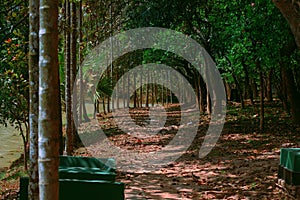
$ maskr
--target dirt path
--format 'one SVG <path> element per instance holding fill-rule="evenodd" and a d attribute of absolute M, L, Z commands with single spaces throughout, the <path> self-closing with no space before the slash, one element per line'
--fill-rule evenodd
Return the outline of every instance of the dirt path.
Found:
<path fill-rule="evenodd" d="M 287 116 L 276 105 L 266 108 L 266 129 L 264 133 L 259 133 L 258 128 L 257 129 L 259 120 L 256 107 L 250 107 L 242 111 L 238 108 L 230 108 L 222 134 L 217 144 L 210 154 L 202 159 L 198 159 L 199 148 L 205 135 L 209 121 L 209 117 L 205 115 L 201 117 L 200 124 L 196 138 L 186 153 L 174 162 L 156 171 L 136 171 L 128 172 L 120 171 L 118 174 L 118 180 L 124 182 L 126 186 L 125 194 L 127 199 L 193 199 L 197 200 L 204 199 L 283 199 L 276 185 L 277 181 L 277 174 L 279 159 L 279 152 L 281 147 L 294 147 L 299 146 L 300 138 L 299 139 L 300 128 L 293 125 L 287 120 Z M 124 149 L 140 152 L 150 152 L 159 150 L 167 144 L 177 133 L 180 116 L 178 112 L 178 107 L 172 107 L 167 109 L 168 116 L 165 128 L 156 135 L 148 138 L 138 138 L 123 132 L 117 127 L 113 117 L 109 116 L 100 120 L 99 123 L 109 139 L 117 146 Z M 131 110 L 131 116 L 137 124 L 142 125 L 147 122 L 148 109 L 141 109 L 139 110 Z M 102 155 L 103 147 L 96 142 L 92 144 L 84 150 L 79 150 L 80 154 L 84 155 L 86 150 L 93 155 Z"/>
<path fill-rule="evenodd" d="M 197 135 L 186 152 L 173 162 L 154 171 L 144 170 L 137 170 L 125 171 L 120 169 L 121 164 L 117 164 L 117 180 L 125 183 L 125 196 L 127 200 L 142 199 L 168 199 L 172 200 L 187 199 L 197 200 L 212 199 L 220 199 L 279 200 L 284 199 L 277 186 L 277 175 L 280 147 L 300 147 L 300 127 L 292 124 L 289 117 L 281 109 L 279 105 L 271 104 L 266 107 L 266 127 L 264 133 L 260 133 L 258 129 L 259 120 L 257 107 L 249 106 L 243 110 L 236 106 L 229 106 L 226 121 L 222 134 L 213 150 L 203 159 L 198 158 L 199 149 L 205 135 L 210 120 L 207 115 L 201 115 Z M 148 154 L 158 151 L 168 144 L 178 133 L 178 129 L 191 124 L 180 126 L 180 113 L 177 106 L 173 106 L 166 109 L 167 119 L 165 126 L 154 136 L 142 138 L 134 137 L 132 132 L 124 132 L 118 127 L 114 118 L 110 115 L 100 119 L 94 123 L 87 123 L 82 127 L 85 133 L 81 137 L 87 139 L 86 147 L 77 150 L 76 155 L 102 157 L 104 151 L 109 153 L 111 149 L 105 149 L 98 137 L 100 128 L 104 131 L 108 141 L 121 149 Z M 18 180 L 14 178 L 20 173 L 18 169 L 12 168 L 6 178 L 1 176 L 0 187 L 0 199 L 15 199 L 18 191 Z M 149 121 L 148 109 L 131 109 L 130 116 L 134 123 L 144 127 Z M 132 122 L 128 122 L 129 116 L 124 115 L 123 124 L 129 128 Z M 131 157 L 123 157 L 126 162 Z M 131 162 L 132 166 L 140 163 Z"/>

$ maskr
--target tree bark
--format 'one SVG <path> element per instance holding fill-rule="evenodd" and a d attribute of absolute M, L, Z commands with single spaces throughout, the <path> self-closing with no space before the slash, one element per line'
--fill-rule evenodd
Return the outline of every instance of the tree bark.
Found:
<path fill-rule="evenodd" d="M 268 73 L 267 83 L 266 94 L 267 100 L 268 102 L 272 102 L 273 101 L 272 86 L 272 85 L 273 69 L 270 69 Z"/>
<path fill-rule="evenodd" d="M 256 99 L 258 97 L 257 84 L 255 80 L 254 79 L 250 79 L 252 80 L 249 82 L 251 82 L 251 86 L 253 94 L 253 98 Z"/>
<path fill-rule="evenodd" d="M 245 73 L 245 92 L 246 90 L 245 94 L 246 92 L 245 98 L 249 98 L 250 100 L 251 105 L 255 104 L 254 103 L 253 98 L 253 94 L 251 89 L 249 76 L 249 72 L 246 65 L 244 61 L 242 63 L 243 69 Z"/>
<path fill-rule="evenodd" d="M 78 120 L 79 126 L 82 122 L 83 116 L 83 106 L 84 102 L 83 93 L 83 74 L 82 65 L 81 65 L 83 61 L 82 49 L 81 46 L 83 41 L 82 22 L 83 18 L 82 20 L 83 15 L 82 14 L 82 1 L 80 0 L 79 3 L 79 29 L 78 27 L 79 33 L 79 46 L 78 50 L 79 62 L 79 99 L 79 113 Z"/>
<path fill-rule="evenodd" d="M 137 106 L 137 99 L 136 84 L 136 73 L 133 74 L 134 78 L 133 76 L 134 80 L 133 86 L 134 90 L 134 108 L 138 107 Z"/>
<path fill-rule="evenodd" d="M 70 18 L 71 14 L 70 4 L 69 0 L 65 0 L 66 20 L 66 26 L 67 26 L 65 34 L 65 92 L 66 112 L 66 143 L 66 151 L 67 155 L 72 155 L 73 149 L 73 140 L 72 133 L 73 135 L 72 128 L 72 111 L 71 84 L 71 64 L 70 66 L 71 60 L 71 39 L 70 30 L 71 22 Z"/>
<path fill-rule="evenodd" d="M 147 80 L 146 85 L 147 83 L 146 88 L 146 106 L 148 109 L 149 105 L 149 96 L 150 84 L 149 86 L 150 82 L 150 72 L 148 71 L 150 71 L 147 67 Z"/>
<path fill-rule="evenodd" d="M 143 76 L 144 75 L 140 74 L 140 91 L 139 89 L 140 95 L 139 94 L 140 98 L 139 101 L 140 99 L 140 103 L 139 104 L 141 105 L 139 107 L 143 108 L 141 107 L 143 107 L 142 103 L 143 105 Z"/>
<path fill-rule="evenodd" d="M 280 53 L 282 58 L 280 62 L 281 66 L 281 69 L 283 80 L 285 80 L 285 84 L 287 96 L 290 103 L 291 112 L 293 120 L 296 124 L 300 124 L 300 93 L 297 89 L 297 87 L 294 76 L 293 71 L 288 65 L 290 63 L 286 63 L 285 58 L 290 56 L 295 50 L 296 49 L 296 45 L 294 41 L 292 41 L 288 43 L 281 49 Z"/>
<path fill-rule="evenodd" d="M 285 77 L 286 77 L 286 82 L 287 94 L 290 104 L 291 108 L 291 112 L 293 120 L 295 123 L 300 125 L 300 94 L 297 89 L 294 78 L 293 73 L 293 71 L 287 67 L 285 68 L 283 68 L 283 72 Z"/>
<path fill-rule="evenodd" d="M 76 81 L 77 71 L 77 6 L 75 1 L 71 2 L 71 83 L 72 103 L 72 114 L 74 125 L 78 125 L 77 102 L 77 85 Z M 75 134 L 76 127 L 73 127 L 73 134 Z"/>
<path fill-rule="evenodd" d="M 39 200 L 39 186 L 38 163 L 38 114 L 39 110 L 38 106 L 39 96 L 38 92 L 39 88 L 39 81 L 38 83 L 39 75 L 39 40 L 38 36 L 39 28 L 39 0 L 29 0 L 29 11 L 30 15 L 29 20 L 29 77 L 30 86 L 29 91 L 30 104 L 29 113 L 30 144 L 29 149 L 29 189 L 28 193 L 29 195 L 29 199 L 35 200 Z"/>
<path fill-rule="evenodd" d="M 283 106 L 283 107 L 289 115 L 290 113 L 290 107 L 288 101 L 287 93 L 287 89 L 286 85 L 287 81 L 286 78 L 287 80 L 286 74 L 284 70 L 286 70 L 283 68 L 285 68 L 284 64 L 281 60 L 280 65 L 281 80 L 280 83 L 280 98 L 282 102 Z"/>
<path fill-rule="evenodd" d="M 199 76 L 198 78 L 199 86 L 199 93 L 200 97 L 199 102 L 200 100 L 199 105 L 200 113 L 204 114 L 205 112 L 205 108 L 206 94 L 207 90 L 206 89 L 206 85 L 202 77 L 203 76 Z"/>
<path fill-rule="evenodd" d="M 300 50 L 300 1 L 298 0 L 273 0 L 273 2 L 280 11 L 290 25 L 290 28 L 294 36 L 296 44 Z"/>
<path fill-rule="evenodd" d="M 208 87 L 207 89 L 206 100 L 207 104 L 206 108 L 208 116 L 209 115 L 211 115 L 212 109 L 211 104 L 211 100 L 210 95 L 208 91 Z"/>
<path fill-rule="evenodd" d="M 244 109 L 245 106 L 244 101 L 242 89 L 236 76 L 233 71 L 232 74 L 232 75 L 238 91 L 241 103 L 242 110 L 243 109 Z"/>
<path fill-rule="evenodd" d="M 45 200 L 58 200 L 59 196 L 58 171 L 59 159 L 59 135 L 60 129 L 59 104 L 60 92 L 58 87 L 59 81 L 58 49 L 58 0 L 46 1 L 48 0 L 40 0 L 39 11 L 40 18 L 39 29 L 39 87 L 39 120 L 38 124 L 39 128 L 38 133 L 39 140 L 38 144 L 39 148 L 39 157 L 38 161 L 39 165 L 39 181 L 40 199 Z"/>
<path fill-rule="evenodd" d="M 77 85 L 76 81 L 77 71 L 77 41 L 78 37 L 77 30 L 77 23 L 78 25 L 77 18 L 77 2 L 72 1 L 71 6 L 71 56 L 71 81 L 72 107 L 72 140 L 70 140 L 73 144 L 72 143 L 73 147 L 72 152 L 73 154 L 74 148 L 82 147 L 83 145 L 77 131 L 78 121 L 78 114 L 77 110 L 78 104 L 77 95 L 78 97 L 77 90 Z"/>
<path fill-rule="evenodd" d="M 261 65 L 259 61 L 256 61 L 256 66 L 259 71 L 260 77 L 260 131 L 263 132 L 264 130 L 264 81 L 263 72 L 261 68 Z"/>

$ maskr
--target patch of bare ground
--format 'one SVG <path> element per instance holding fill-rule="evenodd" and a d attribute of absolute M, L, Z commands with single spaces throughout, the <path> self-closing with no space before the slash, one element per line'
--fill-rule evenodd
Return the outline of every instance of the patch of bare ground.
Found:
<path fill-rule="evenodd" d="M 290 117 L 275 102 L 266 106 L 265 132 L 259 132 L 259 107 L 249 105 L 243 110 L 237 105 L 228 106 L 226 121 L 221 135 L 215 147 L 205 158 L 199 159 L 198 154 L 210 121 L 209 115 L 201 115 L 199 122 L 197 135 L 186 152 L 173 162 L 155 171 L 126 171 L 118 170 L 117 180 L 125 183 L 125 197 L 130 200 L 139 199 L 190 199 L 194 200 L 219 199 L 280 200 L 285 198 L 276 185 L 280 147 L 299 147 L 300 141 L 300 127 L 295 125 L 290 121 Z M 149 122 L 149 109 L 130 109 L 130 118 L 134 119 L 128 121 L 128 114 L 124 116 L 123 125 L 129 129 L 125 131 L 119 128 L 114 117 L 110 114 L 100 118 L 96 121 L 84 124 L 81 128 L 81 138 L 85 140 L 86 147 L 78 149 L 75 155 L 90 156 L 101 155 L 102 151 L 110 151 L 99 145 L 99 129 L 103 130 L 108 140 L 114 145 L 122 149 L 144 153 L 150 153 L 160 150 L 171 141 L 182 127 L 180 123 L 181 114 L 179 105 L 165 107 L 167 118 L 165 125 L 156 134 L 149 137 L 135 137 L 134 131 L 130 129 L 133 122 L 144 128 Z M 12 167 L 1 173 L 0 191 L 1 199 L 15 199 L 18 191 L 18 175 L 20 168 Z"/>
<path fill-rule="evenodd" d="M 118 180 L 126 183 L 126 199 L 237 199 L 284 199 L 276 185 L 277 181 L 277 174 L 279 159 L 279 152 L 281 147 L 299 147 L 300 140 L 299 136 L 300 128 L 290 122 L 290 119 L 284 111 L 276 104 L 269 104 L 266 109 L 266 121 L 265 130 L 262 134 L 259 130 L 259 123 L 258 108 L 254 106 L 248 106 L 243 110 L 236 106 L 232 106 L 228 107 L 226 122 L 223 131 L 219 140 L 209 155 L 202 159 L 198 159 L 198 153 L 210 121 L 210 118 L 206 115 L 201 115 L 197 134 L 193 142 L 186 152 L 175 161 L 160 169 L 152 172 L 146 171 L 118 171 Z M 180 106 L 177 105 L 165 108 L 167 113 L 167 120 L 163 128 L 155 135 L 151 137 L 141 138 L 132 136 L 129 132 L 125 132 L 119 129 L 113 117 L 109 116 L 99 119 L 99 127 L 103 130 L 110 141 L 116 146 L 123 149 L 140 152 L 154 152 L 162 148 L 169 143 L 176 134 L 180 126 Z M 149 109 L 143 108 L 141 109 L 130 109 L 130 116 L 136 123 L 142 126 L 149 120 Z M 96 142 L 85 148 L 78 151 L 78 153 L 83 155 L 88 153 L 95 155 L 103 150 Z M 129 119 L 125 115 L 124 120 Z M 127 127 L 130 128 L 130 122 Z M 124 121 L 123 124 L 128 123 Z"/>

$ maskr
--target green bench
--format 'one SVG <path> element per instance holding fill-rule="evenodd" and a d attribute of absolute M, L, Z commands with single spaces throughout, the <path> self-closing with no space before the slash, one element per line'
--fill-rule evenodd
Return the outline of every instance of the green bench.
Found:
<path fill-rule="evenodd" d="M 297 186 L 299 186 L 300 184 L 300 148 L 282 148 L 280 152 L 280 160 L 278 172 L 278 178 L 284 180 L 286 184 Z"/>
<path fill-rule="evenodd" d="M 101 159 L 86 157 L 63 156 L 60 156 L 59 173 L 59 178 L 62 179 L 68 179 L 91 180 L 103 180 L 110 181 L 114 182 L 116 178 L 115 167 L 115 161 L 112 159 Z"/>
<path fill-rule="evenodd" d="M 78 200 L 86 199 L 105 200 L 124 200 L 124 184 L 121 182 L 116 182 L 116 176 L 115 161 L 112 159 L 101 159 L 85 157 L 64 156 L 60 156 L 59 173 L 59 200 L 67 200 L 71 199 Z M 22 177 L 20 180 L 20 200 L 28 200 L 28 187 L 29 181 L 28 177 Z"/>

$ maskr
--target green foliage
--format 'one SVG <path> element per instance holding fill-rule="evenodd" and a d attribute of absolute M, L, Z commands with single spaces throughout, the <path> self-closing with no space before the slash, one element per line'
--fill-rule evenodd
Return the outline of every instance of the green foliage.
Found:
<path fill-rule="evenodd" d="M 279 11 L 272 2 L 260 0 L 234 1 L 214 1 L 210 1 L 211 13 L 208 17 L 208 21 L 212 24 L 211 39 L 211 52 L 223 76 L 229 84 L 235 83 L 233 75 L 242 86 L 249 84 L 245 81 L 246 69 L 248 72 L 248 79 L 258 83 L 258 78 L 259 70 L 256 65 L 256 61 L 260 62 L 262 69 L 264 73 L 273 68 L 275 78 L 280 80 L 280 71 L 279 62 L 281 58 L 280 51 L 287 42 L 293 39 L 287 23 Z"/>
<path fill-rule="evenodd" d="M 6 125 L 9 123 L 22 132 L 21 124 L 27 123 L 28 117 L 28 64 L 27 56 L 28 48 L 28 13 L 28 7 L 27 2 L 19 1 L 14 2 L 15 4 L 10 5 L 12 2 L 6 0 L 2 2 L 8 6 L 1 7 L 0 18 L 2 26 L 0 32 L 0 37 L 1 43 L 0 50 L 1 54 L 0 73 L 0 106 L 1 110 L 0 115 L 0 123 Z"/>

